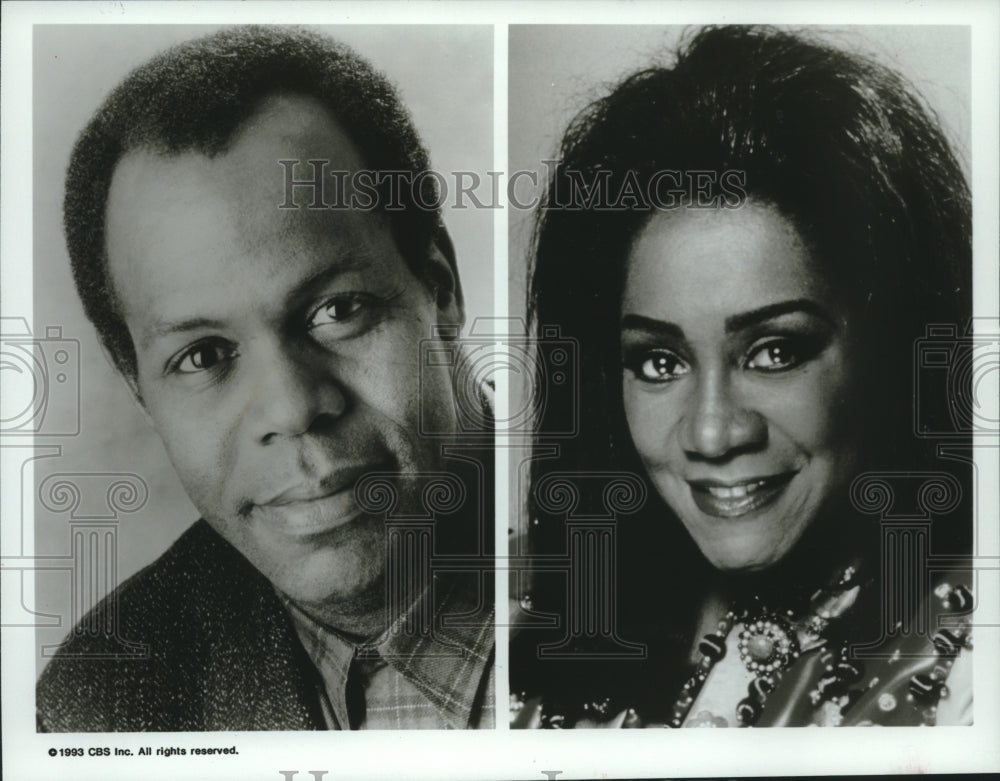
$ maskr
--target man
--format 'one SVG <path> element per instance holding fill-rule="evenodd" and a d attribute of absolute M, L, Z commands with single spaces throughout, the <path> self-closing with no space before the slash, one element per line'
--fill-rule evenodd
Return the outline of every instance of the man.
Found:
<path fill-rule="evenodd" d="M 429 557 L 489 553 L 490 448 L 461 447 L 451 363 L 422 360 L 421 343 L 436 332 L 456 335 L 465 315 L 452 246 L 427 193 L 407 186 L 428 168 L 427 155 L 391 86 L 349 50 L 311 32 L 242 27 L 177 47 L 135 71 L 107 100 L 76 143 L 67 178 L 64 219 L 77 290 L 106 350 L 161 439 L 189 496 L 203 516 L 165 555 L 94 608 L 46 669 L 38 685 L 39 729 L 57 731 L 490 727 L 493 721 L 491 577 L 434 571 Z M 433 515 L 432 542 L 406 546 L 398 520 L 424 523 Z M 115 652 L 112 633 L 80 630 L 100 626 L 138 648 L 132 659 Z M 407 175 L 366 179 L 378 183 L 362 193 L 355 183 L 387 170 Z M 426 499 L 443 484 L 455 494 L 447 502 Z"/>

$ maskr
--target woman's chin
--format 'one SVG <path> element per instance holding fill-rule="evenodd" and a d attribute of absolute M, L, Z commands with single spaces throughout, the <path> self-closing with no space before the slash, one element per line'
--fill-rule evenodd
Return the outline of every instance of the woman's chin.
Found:
<path fill-rule="evenodd" d="M 809 534 L 791 539 L 781 539 L 765 542 L 754 540 L 750 541 L 728 540 L 722 545 L 698 545 L 701 553 L 712 567 L 721 574 L 728 576 L 760 574 L 769 572 L 782 573 L 782 577 L 803 577 L 809 572 L 818 573 L 839 557 L 836 552 L 838 548 L 826 539 L 816 539 Z"/>
<path fill-rule="evenodd" d="M 764 561 L 740 559 L 720 559 L 714 560 L 709 557 L 709 562 L 718 572 L 728 575 L 734 575 L 756 573 L 764 571 L 773 566 L 776 562 L 768 560 Z"/>
<path fill-rule="evenodd" d="M 774 546 L 746 546 L 727 545 L 718 547 L 700 546 L 701 552 L 712 566 L 721 573 L 731 575 L 758 573 L 769 569 L 780 563 L 786 556 L 788 552 L 785 548 L 778 548 Z"/>

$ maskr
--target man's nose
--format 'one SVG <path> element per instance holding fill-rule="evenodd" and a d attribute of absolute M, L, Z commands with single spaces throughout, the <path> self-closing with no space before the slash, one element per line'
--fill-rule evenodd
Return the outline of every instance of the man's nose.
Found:
<path fill-rule="evenodd" d="M 682 428 L 682 446 L 690 457 L 719 460 L 746 450 L 752 450 L 767 442 L 767 427 L 765 417 L 743 398 L 728 372 L 720 371 L 699 378 L 688 402 L 688 408 Z"/>
<path fill-rule="evenodd" d="M 310 430 L 321 417 L 333 419 L 342 416 L 347 408 L 347 399 L 344 390 L 327 366 L 306 351 L 300 353 L 285 349 L 274 349 L 259 358 L 259 364 L 255 371 L 252 408 L 250 414 L 257 438 L 265 445 L 281 437 L 296 437 Z"/>

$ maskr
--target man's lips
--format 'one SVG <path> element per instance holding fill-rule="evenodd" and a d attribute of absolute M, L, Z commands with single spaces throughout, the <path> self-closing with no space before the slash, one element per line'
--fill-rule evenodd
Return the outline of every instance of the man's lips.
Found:
<path fill-rule="evenodd" d="M 694 502 L 702 512 L 715 517 L 732 518 L 749 514 L 777 500 L 797 472 L 788 472 L 775 475 L 752 477 L 729 481 L 712 479 L 688 480 Z"/>
<path fill-rule="evenodd" d="M 359 465 L 339 469 L 316 481 L 303 481 L 284 490 L 272 498 L 259 504 L 270 506 L 289 506 L 324 499 L 352 487 L 363 475 L 381 470 L 381 465 Z"/>
<path fill-rule="evenodd" d="M 254 505 L 258 514 L 262 514 L 269 524 L 275 524 L 279 530 L 295 536 L 309 536 L 327 532 L 352 521 L 363 513 L 355 498 L 355 487 L 359 479 L 368 473 L 384 471 L 384 466 L 380 464 L 342 468 L 320 480 L 301 483 L 287 488 L 272 498 Z"/>

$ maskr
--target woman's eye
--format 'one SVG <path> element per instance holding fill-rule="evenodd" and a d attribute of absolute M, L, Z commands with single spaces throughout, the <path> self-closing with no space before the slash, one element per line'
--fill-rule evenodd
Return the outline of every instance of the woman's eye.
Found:
<path fill-rule="evenodd" d="M 207 342 L 198 344 L 184 353 L 174 366 L 174 370 L 183 374 L 189 374 L 217 369 L 220 365 L 234 357 L 233 351 L 223 344 Z"/>
<path fill-rule="evenodd" d="M 633 364 L 632 369 L 637 379 L 648 382 L 666 382 L 689 373 L 690 369 L 673 353 L 665 351 L 654 351 L 643 354 Z"/>
<path fill-rule="evenodd" d="M 801 362 L 801 356 L 789 340 L 775 340 L 767 343 L 751 351 L 750 358 L 747 364 L 748 368 L 766 371 L 775 371 L 790 368 Z"/>
<path fill-rule="evenodd" d="M 309 327 L 313 328 L 327 324 L 343 322 L 355 314 L 364 307 L 365 303 L 358 297 L 352 296 L 350 297 L 339 297 L 330 300 L 317 309 L 309 321 Z"/>

